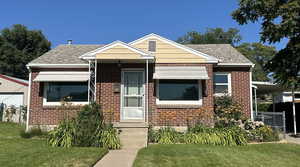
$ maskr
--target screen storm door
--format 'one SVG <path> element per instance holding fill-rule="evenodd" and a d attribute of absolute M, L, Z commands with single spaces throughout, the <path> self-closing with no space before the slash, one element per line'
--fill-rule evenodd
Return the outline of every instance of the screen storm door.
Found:
<path fill-rule="evenodd" d="M 121 120 L 144 120 L 144 91 L 145 93 L 144 86 L 144 71 L 142 70 L 123 70 L 122 73 L 122 79 L 121 100 Z"/>

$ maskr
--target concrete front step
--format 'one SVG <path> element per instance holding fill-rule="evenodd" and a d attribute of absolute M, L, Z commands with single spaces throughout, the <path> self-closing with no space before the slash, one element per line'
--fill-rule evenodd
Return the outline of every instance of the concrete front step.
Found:
<path fill-rule="evenodd" d="M 141 148 L 142 148 L 147 146 L 148 134 L 148 124 L 144 123 L 136 122 L 123 122 L 119 123 L 115 123 L 114 126 L 115 127 L 118 129 L 119 129 L 120 134 L 119 136 L 121 141 L 122 147 L 122 149 Z"/>

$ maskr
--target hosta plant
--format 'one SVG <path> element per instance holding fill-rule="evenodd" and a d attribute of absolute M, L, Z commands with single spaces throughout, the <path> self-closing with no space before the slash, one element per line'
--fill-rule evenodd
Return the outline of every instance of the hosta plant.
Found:
<path fill-rule="evenodd" d="M 75 122 L 72 118 L 72 120 L 64 120 L 53 130 L 49 132 L 47 141 L 50 146 L 57 147 L 71 147 L 73 144 L 74 146 L 75 136 L 74 138 L 76 131 L 75 126 Z"/>

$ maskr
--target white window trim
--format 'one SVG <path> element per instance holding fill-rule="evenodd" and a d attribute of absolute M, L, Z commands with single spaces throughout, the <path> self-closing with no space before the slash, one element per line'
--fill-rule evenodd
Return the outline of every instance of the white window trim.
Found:
<path fill-rule="evenodd" d="M 202 85 L 201 80 L 198 80 L 199 88 L 199 100 L 159 100 L 159 80 L 156 80 L 156 104 L 159 105 L 200 105 L 198 106 L 202 105 L 202 99 L 203 101 L 202 92 Z"/>
<path fill-rule="evenodd" d="M 228 83 L 215 83 L 215 81 L 213 81 L 213 84 L 214 86 L 217 85 L 215 86 L 220 85 L 227 85 L 228 87 L 228 92 L 227 94 L 225 93 L 214 93 L 215 96 L 221 96 L 228 95 L 231 96 L 232 94 L 232 90 L 231 77 L 231 73 L 225 72 L 216 72 L 212 75 L 227 75 L 228 81 Z"/>
<path fill-rule="evenodd" d="M 47 102 L 47 91 L 49 84 L 48 86 L 48 82 L 44 82 L 43 95 L 43 106 L 61 106 L 61 102 Z M 74 105 L 84 105 L 89 104 L 88 100 L 87 101 L 83 101 L 81 102 L 79 101 L 77 102 L 78 101 L 74 102 L 70 101 L 71 104 Z"/>

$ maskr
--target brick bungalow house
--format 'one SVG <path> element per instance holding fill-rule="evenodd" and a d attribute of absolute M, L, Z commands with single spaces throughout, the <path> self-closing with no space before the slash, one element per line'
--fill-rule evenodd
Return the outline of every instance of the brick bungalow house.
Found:
<path fill-rule="evenodd" d="M 60 102 L 62 98 L 69 96 L 73 104 L 71 108 L 72 112 L 79 110 L 81 105 L 94 101 L 100 104 L 107 120 L 111 120 L 116 125 L 129 122 L 142 123 L 146 125 L 160 126 L 167 125 L 179 127 L 186 127 L 189 121 L 201 121 L 207 124 L 213 124 L 214 97 L 225 93 L 230 95 L 241 104 L 245 115 L 252 118 L 252 104 L 251 77 L 253 64 L 229 44 L 196 44 L 182 45 L 155 34 L 150 34 L 129 43 L 118 41 L 105 45 L 75 45 L 70 43 L 66 45 L 60 45 L 29 63 L 28 68 L 30 72 L 29 80 L 28 117 L 27 127 L 40 125 L 51 128 L 59 123 L 65 116 Z"/>

